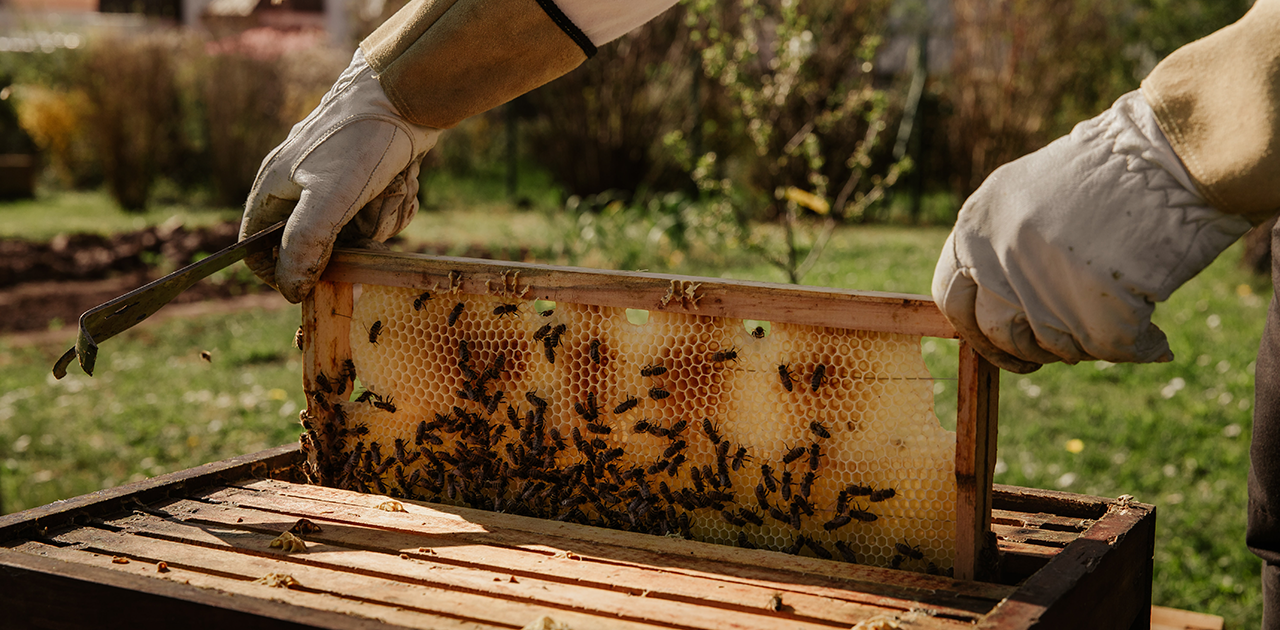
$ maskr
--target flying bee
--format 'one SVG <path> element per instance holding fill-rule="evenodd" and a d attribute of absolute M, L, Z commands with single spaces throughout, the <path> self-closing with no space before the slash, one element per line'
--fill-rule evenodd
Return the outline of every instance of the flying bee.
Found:
<path fill-rule="evenodd" d="M 669 397 L 671 393 L 664 389 L 658 387 L 654 387 L 649 389 L 648 393 L 650 398 L 654 400 L 661 400 Z"/>
<path fill-rule="evenodd" d="M 743 446 L 739 446 L 732 458 L 731 464 L 731 468 L 735 471 L 739 470 L 746 460 L 750 459 L 747 455 L 747 447 Z"/>
<path fill-rule="evenodd" d="M 591 359 L 594 364 L 599 365 L 601 361 L 600 349 L 601 345 L 601 341 L 598 339 L 592 339 L 589 345 L 589 354 Z"/>
<path fill-rule="evenodd" d="M 536 331 L 533 336 L 533 341 L 540 341 L 544 339 L 550 332 L 552 328 L 552 323 L 546 323 Z"/>
<path fill-rule="evenodd" d="M 821 455 L 821 448 L 819 444 L 814 442 L 809 449 L 809 465 L 811 471 L 816 471 L 819 467 Z"/>
<path fill-rule="evenodd" d="M 826 531 L 833 531 L 848 524 L 852 519 L 852 517 L 846 514 L 838 514 L 830 520 L 826 522 L 823 526 Z"/>
<path fill-rule="evenodd" d="M 423 292 L 414 300 L 413 305 L 415 311 L 420 311 L 424 305 L 426 301 L 430 301 L 431 297 L 430 292 Z"/>
<path fill-rule="evenodd" d="M 892 498 L 896 495 L 896 490 L 889 488 L 878 490 L 876 490 L 871 493 L 869 499 L 872 502 L 880 502 Z"/>
<path fill-rule="evenodd" d="M 915 560 L 922 560 L 924 557 L 923 553 L 919 548 L 919 546 L 911 546 L 902 541 L 894 544 L 896 550 L 902 555 Z"/>
<path fill-rule="evenodd" d="M 789 392 L 793 391 L 793 386 L 792 375 L 788 366 L 784 364 L 780 364 L 778 367 L 779 378 L 784 388 Z"/>
<path fill-rule="evenodd" d="M 381 320 L 376 320 L 370 327 L 368 331 L 368 339 L 369 343 L 377 343 L 377 340 L 382 330 L 383 326 Z"/>
<path fill-rule="evenodd" d="M 807 448 L 802 445 L 789 449 L 782 459 L 783 464 L 790 464 L 805 455 Z"/>
<path fill-rule="evenodd" d="M 465 307 L 465 302 L 458 302 L 449 313 L 447 320 L 447 325 L 452 328 L 462 313 Z"/>
<path fill-rule="evenodd" d="M 750 336 L 756 339 L 761 339 L 765 337 L 765 331 L 763 326 L 757 326 L 750 332 Z"/>
<path fill-rule="evenodd" d="M 738 358 L 738 352 L 734 347 L 728 350 L 718 351 L 714 352 L 711 358 L 711 362 L 718 363 L 722 363 L 728 361 L 736 361 Z"/>
<path fill-rule="evenodd" d="M 640 400 L 633 396 L 629 396 L 624 401 L 616 406 L 614 410 L 614 414 L 622 414 L 634 408 L 639 404 Z M 638 429 L 637 432 L 641 432 Z"/>
<path fill-rule="evenodd" d="M 492 313 L 500 318 L 517 312 L 519 305 L 514 303 L 512 304 L 501 304 L 494 308 Z"/>
<path fill-rule="evenodd" d="M 647 377 L 658 376 L 664 374 L 668 371 L 668 368 L 655 364 L 650 364 L 645 366 L 641 369 L 640 374 L 643 377 Z"/>
<path fill-rule="evenodd" d="M 700 422 L 704 433 L 713 444 L 718 444 L 721 442 L 721 438 L 715 425 L 711 422 L 709 418 L 705 418 Z"/>
<path fill-rule="evenodd" d="M 821 438 L 827 439 L 831 437 L 831 435 L 827 429 L 819 422 L 815 420 L 810 423 L 809 428 L 813 433 Z"/>
<path fill-rule="evenodd" d="M 813 392 L 816 392 L 822 385 L 826 377 L 826 367 L 824 364 L 820 364 L 815 367 L 811 381 L 811 388 Z"/>
<path fill-rule="evenodd" d="M 777 482 L 773 475 L 773 471 L 769 465 L 763 464 L 761 467 L 761 473 L 762 481 L 770 492 L 777 492 Z"/>
<path fill-rule="evenodd" d="M 599 423 L 590 422 L 585 425 L 587 430 L 593 433 L 605 435 L 611 433 L 612 429 L 609 425 Z"/>

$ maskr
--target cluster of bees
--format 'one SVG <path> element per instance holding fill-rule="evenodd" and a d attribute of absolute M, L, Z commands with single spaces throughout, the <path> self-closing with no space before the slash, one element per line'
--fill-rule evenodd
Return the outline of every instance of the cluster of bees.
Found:
<path fill-rule="evenodd" d="M 732 442 L 711 418 L 623 418 L 648 400 L 658 402 L 679 394 L 655 380 L 670 369 L 658 361 L 639 368 L 639 375 L 651 381 L 641 397 L 628 395 L 608 403 L 593 390 L 572 401 L 573 422 L 552 417 L 552 404 L 535 389 L 515 392 L 508 374 L 519 359 L 486 347 L 487 362 L 479 360 L 477 342 L 461 337 L 448 357 L 463 379 L 453 391 L 451 408 L 414 418 L 413 430 L 386 441 L 373 437 L 366 423 L 351 420 L 376 411 L 393 415 L 400 412 L 391 396 L 365 390 L 350 402 L 342 398 L 347 382 L 355 379 L 355 364 L 348 359 L 336 376 L 316 375 L 317 400 L 329 421 L 315 422 L 304 413 L 303 445 L 315 460 L 319 478 L 336 487 L 403 498 L 450 502 L 476 508 L 652 534 L 695 538 L 697 523 L 716 518 L 737 531 L 736 545 L 756 548 L 748 532 L 773 520 L 775 526 L 794 530 L 788 546 L 770 546 L 796 555 L 806 550 L 820 558 L 859 562 L 859 555 L 847 541 L 808 532 L 836 533 L 877 522 L 877 507 L 897 497 L 896 489 L 849 482 L 829 502 L 819 502 L 813 490 L 823 474 L 830 429 L 817 419 L 809 422 L 806 443 L 794 445 L 770 462 L 750 445 Z M 800 383 L 817 393 L 829 377 L 827 365 L 817 364 L 803 377 L 782 363 L 777 368 L 777 383 L 789 393 Z M 547 364 L 554 364 L 569 327 L 547 321 L 531 335 Z M 610 438 L 616 430 L 659 439 L 661 453 L 647 458 L 629 456 L 625 443 Z M 904 540 L 896 545 L 895 568 L 924 560 L 924 553 Z M 590 363 L 600 365 L 609 351 L 605 341 L 594 337 L 585 344 Z M 709 351 L 704 360 L 716 366 L 739 360 L 738 348 Z M 500 319 L 518 313 L 521 304 L 502 302 L 477 315 Z M 378 345 L 386 328 L 381 318 L 369 324 L 362 341 Z M 444 317 L 448 328 L 456 326 L 468 304 L 459 300 Z M 426 292 L 413 299 L 413 311 L 421 311 L 433 298 Z M 764 329 L 756 328 L 749 336 L 762 339 Z M 545 320 L 555 313 L 546 309 L 537 314 Z M 753 487 L 743 479 L 758 479 Z M 930 572 L 941 572 L 930 562 Z"/>

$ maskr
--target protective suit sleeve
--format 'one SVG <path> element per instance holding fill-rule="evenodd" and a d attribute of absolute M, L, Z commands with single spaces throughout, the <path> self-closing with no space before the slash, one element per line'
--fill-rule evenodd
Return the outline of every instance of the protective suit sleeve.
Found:
<path fill-rule="evenodd" d="M 1246 15 L 1233 24 L 1175 51 L 1159 64 L 1142 84 L 1142 91 L 1156 115 L 1157 122 L 1206 200 L 1222 212 L 1241 215 L 1256 225 L 1280 210 L 1280 0 L 1258 0 Z"/>

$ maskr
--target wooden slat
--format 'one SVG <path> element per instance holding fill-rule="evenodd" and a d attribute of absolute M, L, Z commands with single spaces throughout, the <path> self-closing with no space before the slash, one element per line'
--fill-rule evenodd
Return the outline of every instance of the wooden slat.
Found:
<path fill-rule="evenodd" d="M 355 524 L 352 520 L 331 520 L 313 515 L 309 518 L 324 530 L 307 537 L 309 542 L 394 556 L 403 553 L 421 562 L 417 567 L 483 570 L 548 584 L 567 584 L 576 589 L 595 589 L 635 596 L 640 595 L 653 604 L 689 602 L 728 609 L 766 611 L 773 595 L 782 592 L 790 615 L 803 619 L 818 619 L 850 625 L 886 612 L 904 612 L 920 605 L 919 599 L 882 597 L 838 588 L 841 584 L 828 580 L 821 586 L 811 586 L 791 580 L 767 582 L 723 579 L 723 573 L 679 571 L 684 559 L 567 541 L 553 537 L 503 536 L 503 532 L 438 533 L 430 536 Z M 279 514 L 237 507 L 204 505 L 200 507 L 183 502 L 165 507 L 184 523 L 164 522 L 147 515 L 136 515 L 110 523 L 154 536 L 200 542 L 191 531 L 193 526 L 228 528 L 263 533 L 258 541 L 263 550 L 276 532 L 294 522 L 292 516 L 283 520 Z M 929 606 L 951 618 L 975 621 L 981 613 L 938 605 L 943 598 L 936 598 Z M 364 570 L 375 565 L 360 554 L 353 553 L 325 561 Z M 995 602 L 984 602 L 980 612 L 989 611 Z M 237 545 L 247 544 L 250 537 L 236 537 Z M 722 571 L 734 572 L 737 566 L 719 567 Z M 482 586 L 493 576 L 486 573 L 481 579 Z M 319 547 L 311 549 L 307 556 L 314 558 Z M 448 520 L 444 519 L 442 530 L 451 529 Z M 461 574 L 435 573 L 452 577 Z M 557 587 L 544 586 L 549 593 Z"/>
<path fill-rule="evenodd" d="M 1153 606 L 1151 612 L 1151 630 L 1223 630 L 1225 620 L 1220 616 L 1190 611 L 1158 606 Z"/>
<path fill-rule="evenodd" d="M 734 565 L 732 575 L 724 578 L 753 579 L 757 574 L 766 580 L 813 583 L 814 577 L 839 580 L 851 589 L 866 593 L 894 592 L 900 598 L 906 588 L 924 598 L 926 593 L 951 594 L 980 601 L 999 601 L 1015 590 L 1003 585 L 964 581 L 938 576 L 830 561 L 769 551 L 747 549 L 648 535 L 451 506 L 402 500 L 408 513 L 378 513 L 373 509 L 383 498 L 341 490 L 270 480 L 257 480 L 236 484 L 246 489 L 262 491 L 259 498 L 219 491 L 208 496 L 215 500 L 221 497 L 241 505 L 252 505 L 270 509 L 291 496 L 330 503 L 333 514 L 323 515 L 333 519 L 335 514 L 357 515 L 361 518 L 381 518 L 386 525 L 429 533 L 422 524 L 430 516 L 450 518 L 454 528 L 479 526 L 495 535 L 507 532 L 526 532 L 547 540 L 561 539 L 583 545 L 588 543 L 655 553 L 666 559 L 673 570 L 682 566 L 673 560 L 678 558 L 689 566 L 709 567 L 708 572 L 725 573 L 721 563 Z"/>
<path fill-rule="evenodd" d="M 991 491 L 995 466 L 998 414 L 999 370 L 967 343 L 962 341 L 959 349 L 958 393 L 955 472 L 957 484 L 956 519 L 956 545 L 955 578 L 965 580 L 994 578 L 996 551 L 990 529 L 992 502 Z"/>
<path fill-rule="evenodd" d="M 238 630 L 327 628 L 346 630 L 374 630 L 388 626 L 342 614 L 307 608 L 267 599 L 245 598 L 234 592 L 167 580 L 159 580 L 98 565 L 88 565 L 11 549 L 0 549 L 0 608 L 6 621 L 23 620 L 29 628 L 87 628 L 170 629 L 177 625 L 193 630 L 234 628 Z"/>
<path fill-rule="evenodd" d="M 992 484 L 993 508 L 1025 513 L 1045 513 L 1053 516 L 1084 519 L 1097 519 L 1106 514 L 1113 500 L 1102 497 L 1076 494 L 1058 491 L 1029 488 L 999 484 Z"/>
<path fill-rule="evenodd" d="M 812 630 L 848 626 L 887 612 L 883 609 L 838 602 L 826 602 L 811 596 L 800 607 L 791 602 L 803 599 L 802 594 L 786 593 L 783 600 L 789 608 L 779 613 L 767 607 L 773 592 L 761 589 L 742 606 L 725 602 L 717 591 L 725 589 L 709 580 L 684 580 L 688 592 L 676 597 L 662 597 L 653 589 L 629 590 L 588 576 L 581 580 L 567 579 L 556 569 L 572 561 L 547 561 L 539 572 L 504 566 L 502 550 L 466 544 L 472 559 L 470 564 L 439 562 L 434 554 L 383 548 L 389 533 L 316 521 L 324 531 L 308 537 L 314 540 L 305 554 L 272 555 L 305 585 L 335 593 L 365 593 L 389 605 L 407 605 L 403 599 L 387 599 L 382 581 L 435 590 L 433 597 L 448 599 L 451 592 L 494 598 L 501 604 L 514 604 L 542 611 L 571 610 L 607 618 L 671 627 L 779 630 L 789 628 Z M 91 548 L 132 555 L 147 553 L 154 559 L 176 558 L 178 562 L 198 562 L 212 570 L 233 551 L 249 554 L 271 553 L 267 547 L 275 533 L 254 533 L 233 524 L 215 526 L 153 521 L 136 530 L 148 537 L 97 531 L 79 530 L 58 536 L 61 541 L 91 544 Z M 379 584 L 359 585 L 345 575 L 378 580 Z M 316 569 L 316 577 L 309 580 L 302 574 Z M 960 627 L 955 622 L 932 627 Z M 661 579 L 659 573 L 651 571 L 651 580 Z M 602 574 L 611 567 L 596 565 Z M 246 513 L 246 523 L 254 517 Z"/>
<path fill-rule="evenodd" d="M 357 598 L 383 606 L 392 606 L 490 624 L 521 627 L 541 616 L 548 616 L 574 627 L 589 628 L 606 625 L 624 630 L 641 630 L 656 625 L 674 628 L 731 628 L 737 630 L 781 628 L 821 630 L 839 625 L 816 623 L 783 615 L 769 616 L 675 602 L 650 601 L 645 598 L 522 577 L 510 583 L 511 574 L 462 569 L 388 555 L 317 545 L 310 553 L 266 556 L 243 552 L 264 547 L 271 537 L 220 530 L 206 536 L 220 547 L 209 547 L 96 529 L 82 528 L 57 536 L 56 540 L 82 545 L 84 549 L 153 563 L 162 560 L 197 570 L 253 580 L 272 572 L 291 575 L 310 591 Z"/>
<path fill-rule="evenodd" d="M 255 476 L 264 476 L 292 467 L 300 458 L 298 444 L 294 443 L 261 451 L 253 454 L 235 457 L 80 496 L 15 513 L 0 516 L 0 541 L 16 538 L 27 532 L 55 526 L 75 517 L 96 516 L 120 509 L 120 505 L 160 498 L 189 489 L 205 487 L 212 484 Z"/>
<path fill-rule="evenodd" d="M 335 251 L 322 278 L 332 281 L 406 287 L 427 290 L 452 287 L 451 274 L 460 280 L 459 288 L 465 293 L 486 294 L 512 284 L 515 272 L 519 272 L 517 287 L 526 299 L 539 299 L 605 306 L 689 313 L 704 316 L 727 317 L 956 339 L 956 333 L 930 297 L 906 294 L 850 291 L 826 288 L 636 272 L 626 272 L 464 258 L 341 249 Z M 673 286 L 691 287 L 693 299 L 666 299 Z"/>
<path fill-rule="evenodd" d="M 303 312 L 304 388 L 308 398 L 308 413 L 312 420 L 314 429 L 306 434 L 305 439 L 314 442 L 314 448 L 308 445 L 307 449 L 309 473 L 319 483 L 331 484 L 335 482 L 331 474 L 334 466 L 327 458 L 341 455 L 334 428 L 333 405 L 339 400 L 348 400 L 352 384 L 342 366 L 351 356 L 349 338 L 350 322 L 354 306 L 352 285 L 348 283 L 322 281 L 317 283 L 313 291 L 304 298 Z M 325 392 L 316 384 L 321 374 L 329 384 L 330 392 Z M 334 395 L 334 391 L 343 391 L 345 395 Z"/>
<path fill-rule="evenodd" d="M 1038 630 L 1088 628 L 1101 630 L 1110 629 L 1147 629 L 1150 623 L 1151 587 L 1154 548 L 1155 506 L 1145 504 L 1116 501 L 1109 504 L 1108 511 L 1074 542 L 1062 550 L 1042 569 L 1023 582 L 1018 589 L 976 626 L 977 630 L 998 630 L 1012 628 L 1034 628 Z"/>

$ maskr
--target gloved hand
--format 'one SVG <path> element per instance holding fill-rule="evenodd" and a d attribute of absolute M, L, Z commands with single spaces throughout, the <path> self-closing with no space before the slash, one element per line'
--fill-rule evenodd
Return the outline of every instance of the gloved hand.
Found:
<path fill-rule="evenodd" d="M 1076 126 L 1071 133 L 1040 150 L 997 169 L 964 204 L 936 268 L 931 291 L 940 308 L 958 332 L 991 362 L 1011 372 L 1028 373 L 1047 363 L 1099 359 L 1114 362 L 1164 362 L 1173 359 L 1164 333 L 1149 320 L 1155 305 L 1196 274 L 1251 227 L 1245 218 L 1222 213 L 1207 205 L 1156 123 L 1154 114 L 1139 90 L 1119 98 L 1109 110 Z"/>
<path fill-rule="evenodd" d="M 268 254 L 251 256 L 245 260 L 254 273 L 296 304 L 308 294 L 327 263 L 336 239 L 384 241 L 405 228 L 417 212 L 418 173 L 422 157 L 435 143 L 440 130 L 408 123 L 390 102 L 359 49 L 350 64 L 311 114 L 293 127 L 287 139 L 264 159 L 246 204 L 240 232 L 242 239 L 287 218 L 277 262 Z"/>

